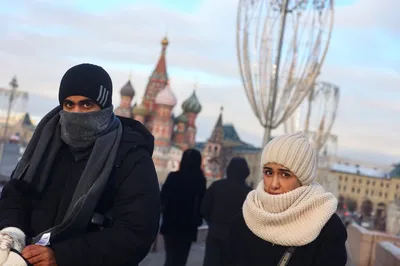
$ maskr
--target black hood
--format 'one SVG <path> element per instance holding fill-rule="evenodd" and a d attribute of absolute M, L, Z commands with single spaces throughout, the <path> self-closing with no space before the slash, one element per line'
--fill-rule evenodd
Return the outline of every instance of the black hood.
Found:
<path fill-rule="evenodd" d="M 145 148 L 148 152 L 151 157 L 154 150 L 154 138 L 153 136 L 142 123 L 133 119 L 117 116 L 122 123 L 124 132 L 122 137 L 121 144 L 121 148 L 129 150 L 133 146 Z"/>
<path fill-rule="evenodd" d="M 236 157 L 232 158 L 227 168 L 227 179 L 232 179 L 240 181 L 243 181 L 249 176 L 250 172 L 247 162 L 244 158 L 240 157 Z"/>
<path fill-rule="evenodd" d="M 183 153 L 182 158 L 180 164 L 180 171 L 197 171 L 197 170 L 201 171 L 202 158 L 201 154 L 198 150 L 194 149 L 188 149 Z"/>

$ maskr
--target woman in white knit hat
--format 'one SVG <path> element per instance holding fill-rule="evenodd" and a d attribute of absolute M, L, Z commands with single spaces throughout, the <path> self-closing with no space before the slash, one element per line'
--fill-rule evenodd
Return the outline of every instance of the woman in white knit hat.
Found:
<path fill-rule="evenodd" d="M 251 266 L 274 266 L 278 265 L 299 266 L 345 266 L 347 259 L 345 244 L 347 234 L 346 230 L 339 217 L 335 214 L 337 206 L 337 200 L 331 193 L 325 192 L 322 186 L 315 182 L 316 174 L 316 154 L 309 140 L 308 136 L 303 133 L 295 133 L 277 137 L 270 141 L 264 149 L 261 158 L 261 165 L 263 173 L 263 181 L 259 183 L 256 189 L 249 193 L 243 206 L 242 212 L 232 224 L 230 242 L 231 246 L 230 265 Z"/>

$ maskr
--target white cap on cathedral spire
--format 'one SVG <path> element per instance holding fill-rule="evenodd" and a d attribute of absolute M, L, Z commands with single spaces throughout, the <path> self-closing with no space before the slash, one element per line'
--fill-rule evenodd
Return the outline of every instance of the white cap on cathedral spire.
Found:
<path fill-rule="evenodd" d="M 168 84 L 165 88 L 158 93 L 155 100 L 156 104 L 172 106 L 172 107 L 176 105 L 177 104 L 177 100 L 169 85 Z"/>

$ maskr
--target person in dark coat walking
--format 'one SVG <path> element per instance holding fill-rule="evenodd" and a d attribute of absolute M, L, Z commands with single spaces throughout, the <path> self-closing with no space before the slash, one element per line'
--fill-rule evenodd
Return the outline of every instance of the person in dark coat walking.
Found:
<path fill-rule="evenodd" d="M 202 160 L 200 152 L 194 149 L 188 149 L 183 154 L 180 165 L 179 171 L 170 173 L 167 178 L 161 190 L 162 216 L 161 234 L 163 235 L 165 244 L 166 256 L 165 266 L 182 266 L 186 265 L 187 260 L 192 242 L 197 240 L 198 227 L 202 224 L 202 217 L 200 212 L 201 204 L 206 188 L 206 180 L 201 168 Z"/>
<path fill-rule="evenodd" d="M 10 182 L 4 186 L 0 201 L 0 241 L 11 249 L 6 265 L 22 265 L 26 264 L 39 265 L 77 266 L 82 265 L 137 265 L 147 254 L 158 232 L 160 212 L 160 197 L 157 177 L 152 159 L 154 139 L 150 133 L 140 122 L 115 116 L 112 104 L 112 81 L 107 72 L 101 67 L 90 64 L 80 64 L 69 69 L 62 78 L 59 90 L 59 98 L 60 106 L 54 109 L 41 120 L 25 152 L 13 173 Z"/>
<path fill-rule="evenodd" d="M 307 135 L 300 132 L 276 137 L 269 142 L 262 152 L 261 165 L 263 172 L 263 180 L 258 184 L 257 188 L 249 193 L 244 203 L 242 211 L 232 224 L 230 235 L 230 262 L 226 265 L 235 266 L 274 266 L 278 265 L 299 266 L 344 266 L 348 260 L 345 245 L 347 234 L 345 227 L 336 213 L 337 205 L 337 199 L 330 193 L 326 192 L 322 186 L 315 182 L 317 162 L 316 154 Z"/>
<path fill-rule="evenodd" d="M 206 243 L 206 248 L 204 262 L 204 266 L 217 266 L 225 264 L 229 242 L 229 228 L 232 221 L 241 211 L 243 203 L 251 189 L 245 182 L 250 173 L 248 165 L 245 159 L 240 157 L 233 157 L 226 170 L 226 179 L 220 180 L 213 183 L 206 192 L 202 205 L 202 213 L 208 225 L 208 233 Z"/>

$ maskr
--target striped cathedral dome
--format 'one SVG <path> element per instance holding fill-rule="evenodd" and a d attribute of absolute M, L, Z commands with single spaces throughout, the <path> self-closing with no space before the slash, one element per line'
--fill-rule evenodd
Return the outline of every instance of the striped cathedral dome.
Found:
<path fill-rule="evenodd" d="M 164 89 L 160 91 L 156 97 L 155 102 L 160 105 L 175 106 L 177 102 L 177 100 L 169 85 L 167 85 Z"/>
<path fill-rule="evenodd" d="M 196 91 L 193 91 L 192 95 L 186 100 L 182 103 L 182 109 L 183 109 L 185 113 L 192 113 L 199 114 L 202 109 L 202 107 L 196 95 Z"/>

